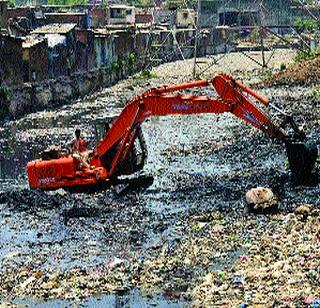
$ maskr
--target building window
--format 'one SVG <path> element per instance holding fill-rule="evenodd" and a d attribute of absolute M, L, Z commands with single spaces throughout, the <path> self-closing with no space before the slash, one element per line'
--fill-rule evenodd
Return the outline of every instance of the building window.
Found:
<path fill-rule="evenodd" d="M 186 19 L 188 18 L 188 13 L 186 12 L 183 13 L 183 18 Z"/>
<path fill-rule="evenodd" d="M 4 8 L 3 10 L 3 5 L 0 5 L 0 10 L 1 16 L 3 14 Z"/>

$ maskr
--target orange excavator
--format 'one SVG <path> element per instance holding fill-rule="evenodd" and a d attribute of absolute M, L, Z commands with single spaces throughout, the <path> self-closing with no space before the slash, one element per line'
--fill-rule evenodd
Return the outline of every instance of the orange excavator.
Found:
<path fill-rule="evenodd" d="M 318 153 L 315 144 L 307 143 L 305 134 L 299 130 L 291 118 L 275 106 L 264 97 L 226 74 L 219 74 L 211 80 L 202 80 L 176 85 L 152 89 L 136 97 L 128 103 L 106 132 L 102 139 L 93 150 L 88 150 L 86 154 L 87 160 L 84 167 L 75 156 L 70 153 L 63 154 L 58 151 L 52 152 L 45 151 L 41 158 L 32 161 L 27 164 L 27 170 L 30 187 L 48 190 L 63 188 L 72 190 L 74 189 L 106 187 L 116 182 L 120 176 L 132 174 L 142 169 L 147 155 L 146 146 L 142 134 L 140 125 L 145 119 L 154 116 L 202 114 L 218 114 L 229 112 L 266 133 L 272 138 L 279 139 L 285 143 L 290 167 L 293 177 L 297 181 L 304 180 L 310 177 L 313 170 Z M 267 106 L 275 108 L 285 116 L 284 122 L 279 125 L 275 124 L 263 110 L 258 107 L 254 99 Z M 212 86 L 218 95 L 217 97 L 197 96 L 176 92 L 187 89 Z M 285 131 L 285 125 L 291 124 L 290 132 Z"/>

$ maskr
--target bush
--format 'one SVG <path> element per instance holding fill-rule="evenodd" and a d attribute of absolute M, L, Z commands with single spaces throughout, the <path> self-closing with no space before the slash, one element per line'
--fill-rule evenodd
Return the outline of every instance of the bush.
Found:
<path fill-rule="evenodd" d="M 266 74 L 266 78 L 271 78 L 273 76 L 273 72 L 271 69 L 267 71 Z"/>
<path fill-rule="evenodd" d="M 319 27 L 317 21 L 313 19 L 309 19 L 301 18 L 300 17 L 296 19 L 294 25 L 298 27 L 297 30 L 298 33 L 313 33 L 319 30 Z"/>
<path fill-rule="evenodd" d="M 6 102 L 10 100 L 10 96 L 11 94 L 9 88 L 6 86 L 0 86 L 0 101 L 4 101 L 2 102 L 6 101 Z"/>
<path fill-rule="evenodd" d="M 320 54 L 319 50 L 313 51 L 310 50 L 310 49 L 306 49 L 302 51 L 298 51 L 294 58 L 295 63 L 296 62 L 299 62 L 307 60 L 312 59 L 320 55 Z"/>
<path fill-rule="evenodd" d="M 281 63 L 280 68 L 280 70 L 285 70 L 286 68 L 286 64 L 285 63 Z"/>
<path fill-rule="evenodd" d="M 134 52 L 131 52 L 127 61 L 128 63 L 128 67 L 130 75 L 131 74 L 133 73 L 136 65 L 136 56 Z"/>
<path fill-rule="evenodd" d="M 136 60 L 136 56 L 134 52 L 131 52 L 129 56 L 128 63 L 131 67 L 132 66 L 135 64 Z"/>
<path fill-rule="evenodd" d="M 140 78 L 145 79 L 149 79 L 158 77 L 156 75 L 156 74 L 146 70 L 147 71 L 142 71 L 139 75 Z"/>

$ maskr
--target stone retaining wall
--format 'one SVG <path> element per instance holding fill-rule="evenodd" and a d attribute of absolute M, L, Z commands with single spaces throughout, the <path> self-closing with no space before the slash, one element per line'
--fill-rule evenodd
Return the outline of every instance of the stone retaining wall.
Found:
<path fill-rule="evenodd" d="M 126 77 L 132 72 L 132 68 L 129 69 L 124 67 L 122 73 L 105 67 L 87 72 L 79 72 L 69 76 L 62 76 L 54 80 L 48 80 L 31 84 L 32 83 L 27 83 L 20 86 L 11 88 L 11 95 L 10 102 L 8 102 L 8 111 L 7 118 L 16 118 L 20 116 L 50 107 L 58 106 L 69 103 L 84 96 L 95 92 L 104 87 L 109 86 Z M 135 71 L 139 70 L 135 67 Z"/>

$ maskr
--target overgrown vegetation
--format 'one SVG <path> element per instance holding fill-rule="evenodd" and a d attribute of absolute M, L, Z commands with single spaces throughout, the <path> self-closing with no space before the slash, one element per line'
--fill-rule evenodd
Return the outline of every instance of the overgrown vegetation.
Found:
<path fill-rule="evenodd" d="M 88 4 L 88 0 L 48 0 L 48 5 L 86 5 Z M 150 6 L 150 1 L 140 0 L 128 0 L 127 3 L 129 5 L 133 5 L 137 7 L 146 7 Z M 106 1 L 103 1 L 103 5 L 104 5 L 109 2 Z"/>
<path fill-rule="evenodd" d="M 248 37 L 248 41 L 252 42 L 253 43 L 257 43 L 255 42 L 259 41 L 260 37 L 260 33 L 259 31 L 261 30 L 257 29 L 255 29 L 251 31 Z"/>
<path fill-rule="evenodd" d="M 303 33 L 307 34 L 311 34 L 315 33 L 319 31 L 319 26 L 317 21 L 313 19 L 299 18 L 298 17 L 295 21 L 296 31 L 301 34 Z M 308 48 L 304 50 L 298 51 L 294 59 L 295 62 L 299 62 L 314 58 L 320 55 L 320 51 L 319 49 L 315 50 L 312 50 Z"/>
<path fill-rule="evenodd" d="M 112 70 L 117 73 L 119 78 L 120 78 L 121 74 L 122 74 L 124 73 L 124 69 L 127 68 L 127 71 L 130 75 L 134 73 L 136 68 L 136 56 L 134 52 L 131 52 L 129 56 L 130 57 L 128 57 L 124 59 L 119 59 L 116 61 L 112 63 Z"/>
<path fill-rule="evenodd" d="M 13 0 L 9 0 L 8 3 L 8 7 L 11 8 L 15 7 L 15 2 Z"/>
<path fill-rule="evenodd" d="M 158 76 L 155 73 L 147 70 L 142 71 L 139 75 L 138 74 L 139 78 L 144 79 L 148 79 L 155 78 Z"/>
<path fill-rule="evenodd" d="M 48 0 L 48 5 L 87 5 L 88 3 L 88 1 L 86 0 Z"/>
<path fill-rule="evenodd" d="M 319 26 L 317 21 L 313 19 L 300 18 L 300 17 L 296 19 L 294 24 L 297 28 L 296 29 L 298 33 L 314 33 L 319 30 Z"/>
<path fill-rule="evenodd" d="M 134 52 L 131 52 L 128 58 L 127 62 L 129 73 L 130 74 L 131 74 L 135 71 L 136 63 L 137 65 L 136 60 L 136 56 Z"/>
<path fill-rule="evenodd" d="M 314 51 L 311 51 L 310 49 L 306 49 L 302 51 L 298 51 L 295 56 L 294 59 L 295 62 L 299 62 L 315 58 L 319 56 L 320 54 L 320 50 L 318 49 Z"/>
<path fill-rule="evenodd" d="M 265 74 L 266 74 L 266 78 L 271 78 L 273 76 L 273 72 L 272 69 L 268 69 L 270 70 L 267 70 Z"/>
<path fill-rule="evenodd" d="M 319 99 L 320 97 L 320 88 L 317 84 L 317 86 L 313 87 L 308 94 L 309 98 L 312 99 Z"/>

